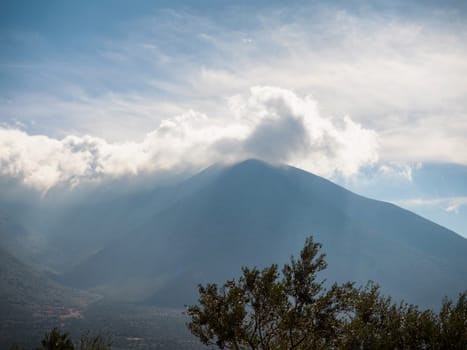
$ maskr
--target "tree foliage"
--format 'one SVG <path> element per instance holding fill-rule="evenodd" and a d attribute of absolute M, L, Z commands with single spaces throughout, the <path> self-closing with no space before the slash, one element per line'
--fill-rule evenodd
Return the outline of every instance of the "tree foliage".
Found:
<path fill-rule="evenodd" d="M 41 346 L 36 350 L 73 350 L 77 349 L 82 350 L 110 350 L 112 343 L 110 335 L 106 334 L 93 334 L 87 330 L 81 337 L 78 345 L 76 348 L 67 332 L 63 332 L 55 327 L 50 332 L 46 333 L 41 341 Z M 15 349 L 21 349 L 21 347 L 11 347 L 10 350 Z"/>
<path fill-rule="evenodd" d="M 65 332 L 63 333 L 57 328 L 53 328 L 50 332 L 46 333 L 44 337 L 41 341 L 41 345 L 37 350 L 74 350 L 74 346 L 72 341 L 69 336 L 69 334 Z"/>
<path fill-rule="evenodd" d="M 324 281 L 318 279 L 318 273 L 326 268 L 325 256 L 319 252 L 321 245 L 308 238 L 298 260 L 294 258 L 280 270 L 276 264 L 261 270 L 243 267 L 239 280 L 230 280 L 221 286 L 211 284 L 199 286 L 199 304 L 188 307 L 186 313 L 191 318 L 187 328 L 206 345 L 214 345 L 222 349 L 290 350 L 297 349 L 467 349 L 467 293 L 463 293 L 456 304 L 446 299 L 438 316 L 430 310 L 420 311 L 416 306 L 402 302 L 396 305 L 389 297 L 382 296 L 377 285 L 370 281 L 366 286 L 357 288 L 353 283 L 335 284 L 328 288 L 324 288 Z"/>
<path fill-rule="evenodd" d="M 81 336 L 79 346 L 79 350 L 110 350 L 112 345 L 112 340 L 110 334 L 92 334 L 89 330 Z"/>

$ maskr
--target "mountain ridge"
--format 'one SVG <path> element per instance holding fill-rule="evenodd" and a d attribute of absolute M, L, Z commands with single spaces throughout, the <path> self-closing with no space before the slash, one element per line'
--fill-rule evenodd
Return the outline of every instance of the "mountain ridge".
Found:
<path fill-rule="evenodd" d="M 467 240 L 453 232 L 395 205 L 359 196 L 325 179 L 293 167 L 275 166 L 256 160 L 248 160 L 225 168 L 195 191 L 169 205 L 135 230 L 103 249 L 63 277 L 68 284 L 84 287 L 118 297 L 145 300 L 164 305 L 179 305 L 192 300 L 198 282 L 219 281 L 236 275 L 242 265 L 265 265 L 286 260 L 292 252 L 297 252 L 306 237 L 312 234 L 316 240 L 321 242 L 328 257 L 329 266 L 326 277 L 335 281 L 354 280 L 360 283 L 372 278 L 382 284 L 383 290 L 399 298 L 429 306 L 440 302 L 444 292 L 429 277 L 433 278 L 451 294 L 466 288 L 467 272 Z M 123 282 L 128 287 L 118 291 Z"/>

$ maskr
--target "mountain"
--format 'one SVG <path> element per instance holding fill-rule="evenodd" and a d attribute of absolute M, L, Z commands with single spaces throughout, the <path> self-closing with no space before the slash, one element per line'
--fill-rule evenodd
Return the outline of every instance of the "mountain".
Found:
<path fill-rule="evenodd" d="M 23 263 L 5 250 L 0 249 L 0 308 L 2 311 L 2 319 L 9 316 L 6 311 L 10 308 L 19 312 L 11 315 L 15 317 L 23 314 L 29 317 L 43 307 L 57 307 L 80 308 L 87 304 L 90 300 L 96 298 L 96 296 L 86 292 L 65 287 L 54 281 L 47 273 L 39 271 Z"/>
<path fill-rule="evenodd" d="M 95 253 L 123 235 L 134 230 L 153 216 L 157 212 L 195 191 L 201 187 L 222 169 L 216 165 L 207 169 L 200 174 L 189 178 L 183 174 L 171 179 L 163 179 L 159 173 L 157 179 L 139 179 L 144 185 L 133 184 L 129 181 L 117 181 L 96 185 L 83 186 L 73 191 L 58 190 L 52 191 L 32 204 L 28 211 L 30 215 L 20 215 L 24 210 L 10 210 L 18 205 L 11 200 L 2 202 L 0 197 L 0 243 L 2 243 L 2 209 L 9 210 L 8 217 L 20 222 L 30 230 L 34 230 L 30 238 L 41 238 L 40 245 L 36 243 L 36 249 L 26 249 L 25 245 L 28 241 L 25 234 L 16 235 L 11 232 L 20 232 L 20 229 L 6 230 L 24 249 L 14 251 L 16 255 L 21 254 L 21 258 L 47 269 L 60 273 Z M 11 239 L 5 239 L 5 243 L 11 243 Z"/>
<path fill-rule="evenodd" d="M 391 204 L 362 197 L 320 177 L 292 167 L 271 165 L 255 160 L 249 160 L 212 173 L 204 179 L 204 172 L 193 179 L 199 185 L 157 211 L 136 229 L 122 236 L 62 276 L 64 283 L 101 292 L 118 299 L 141 300 L 163 306 L 180 306 L 193 302 L 196 295 L 196 284 L 214 281 L 220 282 L 238 275 L 241 266 L 263 266 L 287 261 L 291 253 L 297 254 L 308 235 L 323 244 L 329 266 L 323 276 L 329 281 L 354 281 L 362 283 L 370 279 L 379 283 L 383 290 L 397 299 L 403 299 L 421 306 L 437 307 L 444 295 L 454 296 L 467 288 L 467 240 L 453 232 L 408 211 Z"/>
<path fill-rule="evenodd" d="M 0 348 L 6 348 L 9 343 L 23 339 L 25 335 L 30 336 L 34 334 L 38 336 L 53 326 L 66 320 L 81 317 L 81 312 L 90 304 L 101 297 L 87 292 L 65 287 L 52 280 L 48 274 L 37 270 L 23 263 L 4 249 L 0 248 Z"/>
<path fill-rule="evenodd" d="M 9 252 L 23 261 L 32 262 L 32 257 L 35 253 L 41 250 L 43 242 L 41 240 L 41 236 L 35 233 L 32 233 L 15 219 L 14 216 L 5 211 L 0 206 L 0 247 Z"/>

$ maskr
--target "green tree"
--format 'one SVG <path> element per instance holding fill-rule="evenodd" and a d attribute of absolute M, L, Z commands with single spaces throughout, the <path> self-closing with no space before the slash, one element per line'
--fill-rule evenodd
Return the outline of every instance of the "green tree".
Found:
<path fill-rule="evenodd" d="M 90 331 L 86 331 L 81 337 L 80 339 L 79 350 L 107 350 L 111 349 L 112 341 L 110 335 L 106 334 L 101 334 L 93 335 Z"/>
<path fill-rule="evenodd" d="M 41 347 L 38 348 L 38 350 L 74 350 L 74 346 L 73 343 L 69 337 L 69 334 L 65 332 L 61 333 L 59 329 L 55 327 L 50 332 L 45 334 L 44 338 L 41 341 Z"/>
<path fill-rule="evenodd" d="M 362 349 L 434 349 L 436 344 L 437 324 L 435 315 L 429 310 L 420 312 L 416 306 L 402 302 L 398 304 L 392 303 L 391 298 L 380 295 L 379 286 L 370 281 L 365 287 L 356 289 L 352 302 L 352 316 L 344 326 L 344 336 L 340 348 L 345 349 Z"/>
<path fill-rule="evenodd" d="M 356 288 L 353 283 L 335 284 L 328 289 L 324 288 L 323 281 L 318 279 L 318 273 L 327 267 L 323 254 L 318 253 L 321 245 L 308 238 L 298 260 L 291 258 L 290 264 L 285 264 L 281 272 L 273 265 L 260 271 L 256 268 L 243 268 L 241 277 L 237 280 L 230 280 L 221 286 L 215 284 L 199 285 L 199 305 L 188 306 L 186 314 L 191 318 L 188 326 L 191 332 L 207 345 L 214 345 L 221 349 L 288 350 L 342 349 L 347 350 L 393 349 L 404 350 L 442 350 L 446 349 L 467 350 L 467 292 L 461 293 L 456 304 L 446 298 L 438 315 L 430 310 L 421 311 L 416 306 L 404 302 L 394 303 L 390 297 L 381 295 L 379 286 L 371 281 L 362 287 Z"/>
<path fill-rule="evenodd" d="M 444 349 L 463 350 L 467 349 L 467 291 L 460 294 L 457 303 L 454 304 L 451 300 L 445 299 L 443 302 L 439 315 L 439 342 L 440 348 Z"/>
<path fill-rule="evenodd" d="M 351 306 L 350 299 L 354 291 L 352 284 L 334 285 L 328 290 L 323 287 L 323 281 L 317 281 L 317 274 L 327 267 L 323 254 L 319 254 L 320 245 L 309 238 L 301 252 L 298 261 L 291 257 L 291 263 L 284 266 L 280 275 L 277 264 L 261 270 L 255 268 L 251 269 L 244 267 L 242 276 L 237 280 L 230 280 L 220 287 L 215 284 L 199 285 L 199 305 L 188 306 L 187 313 L 192 319 L 188 326 L 191 332 L 207 345 L 216 345 L 222 349 L 318 349 L 335 347 L 340 339 L 343 319 L 341 315 Z"/>

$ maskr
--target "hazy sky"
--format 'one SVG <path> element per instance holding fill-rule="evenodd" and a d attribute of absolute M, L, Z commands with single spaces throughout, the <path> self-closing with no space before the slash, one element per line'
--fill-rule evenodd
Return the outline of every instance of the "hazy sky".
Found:
<path fill-rule="evenodd" d="M 234 161 L 251 157 L 294 165 L 326 177 L 371 197 L 393 201 L 467 236 L 467 7 L 463 1 L 418 2 L 358 1 L 315 2 L 311 1 L 46 1 L 3 1 L 0 7 L 0 174 L 43 192 L 57 185 L 75 186 L 84 182 L 152 172 L 162 169 L 201 168 L 220 161 Z"/>

